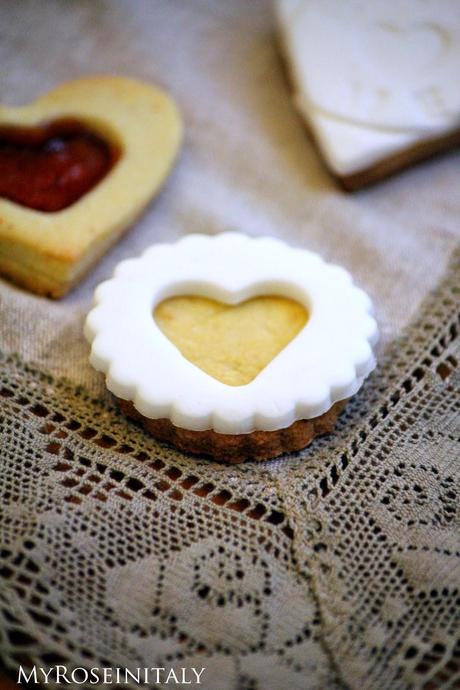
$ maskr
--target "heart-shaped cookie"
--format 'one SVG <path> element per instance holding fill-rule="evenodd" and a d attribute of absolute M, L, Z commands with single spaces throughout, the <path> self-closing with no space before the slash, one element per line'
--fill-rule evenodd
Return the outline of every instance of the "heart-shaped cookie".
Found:
<path fill-rule="evenodd" d="M 268 295 L 256 297 L 234 305 L 198 296 L 172 297 L 159 304 L 155 311 L 155 319 L 161 330 L 179 350 L 185 358 L 214 378 L 228 385 L 239 386 L 248 384 L 270 363 L 301 330 L 307 322 L 308 315 L 304 306 L 289 298 Z"/>
<path fill-rule="evenodd" d="M 122 77 L 96 76 L 65 83 L 28 106 L 14 108 L 0 107 L 0 272 L 33 291 L 55 297 L 64 295 L 119 237 L 144 208 L 163 182 L 175 158 L 181 139 L 181 123 L 176 107 L 168 95 L 151 85 Z"/>

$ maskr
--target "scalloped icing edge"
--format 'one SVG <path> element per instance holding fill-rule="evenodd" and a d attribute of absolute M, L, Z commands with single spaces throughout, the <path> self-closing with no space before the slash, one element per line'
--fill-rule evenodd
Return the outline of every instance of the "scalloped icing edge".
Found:
<path fill-rule="evenodd" d="M 375 366 L 373 347 L 379 336 L 369 297 L 353 284 L 350 274 L 340 267 L 325 263 L 318 255 L 303 249 L 295 249 L 274 238 L 253 238 L 234 232 L 214 236 L 189 235 L 175 243 L 152 245 L 139 258 L 122 261 L 115 270 L 113 278 L 101 284 L 95 291 L 94 304 L 86 319 L 84 333 L 91 346 L 90 363 L 106 375 L 107 388 L 118 397 L 132 402 L 139 413 L 150 419 L 169 419 L 175 426 L 193 431 L 213 430 L 219 433 L 236 434 L 283 429 L 302 419 L 311 419 L 325 413 L 334 403 L 354 395 Z M 309 319 L 302 330 L 248 385 L 232 387 L 218 381 L 188 361 L 160 330 L 152 317 L 155 306 L 168 297 L 182 294 L 195 294 L 233 304 L 263 294 L 279 294 L 296 300 L 307 307 Z"/>

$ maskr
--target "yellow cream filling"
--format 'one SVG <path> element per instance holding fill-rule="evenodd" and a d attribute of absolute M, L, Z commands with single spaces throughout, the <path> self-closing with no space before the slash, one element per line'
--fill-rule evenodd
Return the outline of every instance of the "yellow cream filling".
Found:
<path fill-rule="evenodd" d="M 180 296 L 167 299 L 158 305 L 154 312 L 154 318 L 160 329 L 179 350 L 186 359 L 216 379 L 228 385 L 237 386 L 248 384 L 276 357 L 307 323 L 308 314 L 305 308 L 294 300 L 278 296 L 259 296 L 235 305 L 230 305 L 198 296 Z"/>

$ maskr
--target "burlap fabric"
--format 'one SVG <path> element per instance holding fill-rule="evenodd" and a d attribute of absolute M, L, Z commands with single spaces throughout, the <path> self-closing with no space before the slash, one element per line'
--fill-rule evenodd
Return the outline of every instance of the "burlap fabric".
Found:
<path fill-rule="evenodd" d="M 84 666 L 206 666 L 202 687 L 212 690 L 426 689 L 460 687 L 458 491 L 458 337 L 459 269 L 452 257 L 460 220 L 459 154 L 452 154 L 351 198 L 339 192 L 324 171 L 292 107 L 276 45 L 270 5 L 261 0 L 174 2 L 20 2 L 0 5 L 1 99 L 24 103 L 61 80 L 91 72 L 118 72 L 149 79 L 170 88 L 183 110 L 187 134 L 182 156 L 164 191 L 138 225 L 71 296 L 56 304 L 34 297 L 4 282 L 0 283 L 1 417 L 2 427 L 0 529 L 2 552 L 1 656 L 12 669 L 22 664 Z M 213 232 L 238 228 L 255 235 L 274 234 L 347 267 L 374 300 L 383 336 L 378 370 L 342 414 L 337 432 L 300 453 L 271 462 L 229 468 L 186 456 L 158 444 L 117 412 L 99 376 L 90 369 L 81 327 L 95 285 L 110 274 L 117 260 L 137 253 L 154 241 L 171 240 L 191 231 Z"/>

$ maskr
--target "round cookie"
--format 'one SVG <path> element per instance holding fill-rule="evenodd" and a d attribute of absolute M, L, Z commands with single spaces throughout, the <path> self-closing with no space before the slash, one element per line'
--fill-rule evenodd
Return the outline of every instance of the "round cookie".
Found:
<path fill-rule="evenodd" d="M 238 462 L 248 458 L 264 459 L 306 446 L 317 435 L 331 430 L 344 401 L 356 392 L 375 365 L 372 347 L 378 336 L 369 298 L 353 284 L 350 275 L 339 267 L 326 264 L 319 256 L 305 250 L 294 249 L 272 238 L 253 239 L 237 233 L 225 233 L 214 237 L 191 235 L 174 244 L 155 245 L 147 250 L 139 259 L 124 261 L 117 267 L 113 278 L 96 289 L 94 306 L 86 320 L 85 333 L 91 344 L 91 363 L 106 374 L 107 385 L 130 416 L 138 417 L 159 440 L 166 440 L 182 450 L 207 454 L 220 461 Z"/>

